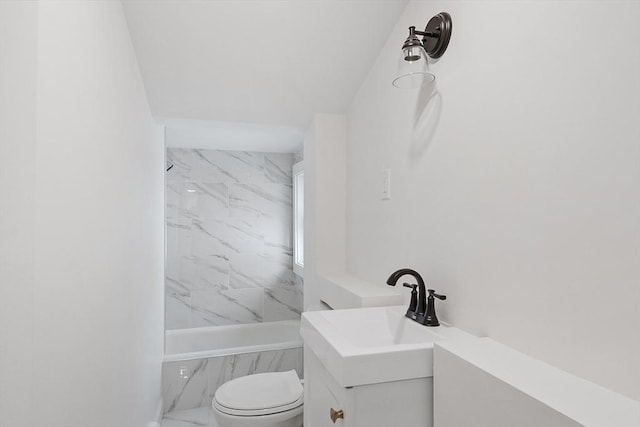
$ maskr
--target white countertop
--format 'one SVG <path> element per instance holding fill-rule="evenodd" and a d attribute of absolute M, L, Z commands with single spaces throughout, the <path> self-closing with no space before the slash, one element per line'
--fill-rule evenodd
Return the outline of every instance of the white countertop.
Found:
<path fill-rule="evenodd" d="M 436 353 L 440 349 L 451 353 L 536 400 L 584 426 L 621 427 L 640 427 L 640 402 L 631 399 L 512 349 L 489 338 L 477 338 L 475 339 L 440 341 L 434 343 Z"/>

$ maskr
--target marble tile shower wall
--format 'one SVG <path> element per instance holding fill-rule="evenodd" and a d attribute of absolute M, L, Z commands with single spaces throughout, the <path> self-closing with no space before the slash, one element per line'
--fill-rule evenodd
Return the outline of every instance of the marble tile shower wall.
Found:
<path fill-rule="evenodd" d="M 232 379 L 252 374 L 270 372 L 278 372 L 296 370 L 301 379 L 303 375 L 302 348 L 278 350 L 241 354 L 183 361 L 169 362 L 164 363 L 162 372 L 164 411 L 169 412 L 210 406 L 213 398 L 218 387 Z"/>
<path fill-rule="evenodd" d="M 175 166 L 167 173 L 166 209 L 167 254 L 166 277 L 166 329 L 173 329 L 293 319 L 299 318 L 302 307 L 302 282 L 292 272 L 292 185 L 291 168 L 294 162 L 294 154 L 184 149 L 168 148 L 167 161 Z"/>

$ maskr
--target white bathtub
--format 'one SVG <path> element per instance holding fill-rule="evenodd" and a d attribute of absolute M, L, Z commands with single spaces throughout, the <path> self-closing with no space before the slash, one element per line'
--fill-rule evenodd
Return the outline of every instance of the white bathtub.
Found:
<path fill-rule="evenodd" d="M 171 330 L 167 331 L 165 337 L 165 362 L 180 361 L 248 353 L 253 353 L 274 350 L 282 350 L 302 347 L 302 339 L 299 332 L 300 326 L 299 320 L 289 320 L 260 323 Z"/>

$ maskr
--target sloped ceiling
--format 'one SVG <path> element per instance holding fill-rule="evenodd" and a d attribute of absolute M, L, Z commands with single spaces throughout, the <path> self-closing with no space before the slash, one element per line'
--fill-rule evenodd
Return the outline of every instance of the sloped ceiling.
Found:
<path fill-rule="evenodd" d="M 391 29 L 406 5 L 407 0 L 269 0 L 149 1 L 125 0 L 123 4 L 151 107 L 154 116 L 205 121 L 287 126 L 302 129 L 308 125 L 313 113 L 337 113 L 344 112 L 378 54 Z"/>

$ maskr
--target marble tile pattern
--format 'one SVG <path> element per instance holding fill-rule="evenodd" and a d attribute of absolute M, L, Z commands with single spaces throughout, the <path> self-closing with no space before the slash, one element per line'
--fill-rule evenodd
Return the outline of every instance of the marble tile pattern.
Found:
<path fill-rule="evenodd" d="M 303 374 L 302 348 L 258 352 L 216 357 L 186 361 L 168 362 L 163 364 L 162 373 L 163 395 L 165 411 L 169 413 L 202 407 L 209 407 L 218 387 L 232 379 L 256 373 L 288 371 L 294 369 L 302 379 Z"/>
<path fill-rule="evenodd" d="M 161 427 L 219 427 L 215 419 L 211 408 L 205 407 L 200 408 L 175 411 L 164 414 L 161 424 Z"/>
<path fill-rule="evenodd" d="M 166 161 L 174 166 L 166 175 L 166 329 L 174 329 L 291 319 L 299 318 L 302 310 L 302 288 L 297 285 L 292 269 L 292 170 L 295 154 L 168 148 Z"/>

